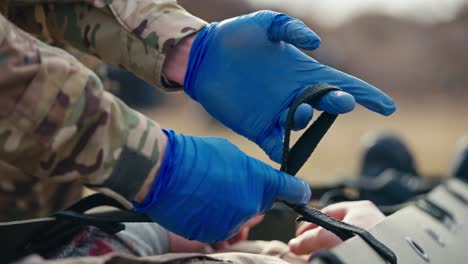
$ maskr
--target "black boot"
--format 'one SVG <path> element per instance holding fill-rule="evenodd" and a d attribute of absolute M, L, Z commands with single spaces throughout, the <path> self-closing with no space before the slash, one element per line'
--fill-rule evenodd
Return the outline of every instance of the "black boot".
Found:
<path fill-rule="evenodd" d="M 468 183 L 468 136 L 466 136 L 460 140 L 457 145 L 457 149 L 455 157 L 455 160 L 452 169 L 452 173 L 453 177 L 455 177 Z"/>
<path fill-rule="evenodd" d="M 414 159 L 409 149 L 400 137 L 395 134 L 381 134 L 369 137 L 364 141 L 364 145 L 360 176 L 360 186 L 359 191 L 360 199 L 370 200 L 379 206 L 400 204 L 409 200 L 418 194 L 417 189 L 419 182 L 418 174 L 415 166 Z"/>
<path fill-rule="evenodd" d="M 379 175 L 387 169 L 393 169 L 399 172 L 416 176 L 418 175 L 413 157 L 409 149 L 400 137 L 396 135 L 387 133 L 369 137 L 364 143 L 360 175 L 374 177 Z"/>

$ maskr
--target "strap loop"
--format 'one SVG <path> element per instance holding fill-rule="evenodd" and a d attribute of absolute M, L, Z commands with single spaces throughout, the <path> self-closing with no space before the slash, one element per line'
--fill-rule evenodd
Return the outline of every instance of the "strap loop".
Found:
<path fill-rule="evenodd" d="M 315 106 L 324 95 L 331 91 L 337 91 L 341 89 L 324 83 L 318 83 L 305 90 L 302 94 L 297 97 L 290 107 L 288 114 L 283 145 L 283 157 L 281 170 L 291 175 L 295 175 L 311 155 L 320 141 L 336 119 L 337 115 L 330 114 L 324 111 L 320 116 L 306 131 L 298 140 L 294 146 L 290 149 L 290 139 L 291 131 L 294 126 L 294 116 L 295 112 L 300 105 L 304 103 L 307 103 Z"/>
<path fill-rule="evenodd" d="M 77 202 L 66 209 L 53 213 L 51 216 L 59 219 L 68 220 L 78 225 L 89 225 L 97 227 L 110 234 L 114 234 L 125 229 L 125 225 L 121 223 L 132 222 L 153 222 L 151 219 L 144 215 L 135 213 L 126 209 L 122 204 L 112 198 L 100 193 L 96 193 L 81 199 Z M 89 214 L 84 213 L 89 210 L 101 206 L 108 206 L 120 209 L 109 211 L 100 212 Z"/>
<path fill-rule="evenodd" d="M 288 115 L 283 146 L 283 157 L 281 170 L 289 174 L 294 176 L 309 158 L 323 137 L 336 119 L 337 115 L 324 112 L 306 131 L 298 140 L 294 146 L 290 149 L 290 139 L 291 131 L 294 126 L 294 115 L 296 110 L 301 104 L 306 103 L 314 105 L 328 92 L 340 90 L 339 88 L 323 83 L 318 83 L 305 90 L 302 94 L 298 96 L 291 106 Z M 319 225 L 338 236 L 341 240 L 346 240 L 356 235 L 360 236 L 364 241 L 386 260 L 390 263 L 397 263 L 397 258 L 394 252 L 387 247 L 366 230 L 344 222 L 339 221 L 308 205 L 294 205 L 285 202 L 290 208 L 300 215 L 297 221 L 307 221 Z"/>

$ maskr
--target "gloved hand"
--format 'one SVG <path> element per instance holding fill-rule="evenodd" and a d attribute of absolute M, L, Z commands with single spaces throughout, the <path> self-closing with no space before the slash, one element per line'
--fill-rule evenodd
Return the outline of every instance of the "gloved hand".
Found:
<path fill-rule="evenodd" d="M 200 31 L 192 46 L 187 70 L 184 82 L 184 88 L 187 94 L 197 101 L 213 116 L 229 128 L 255 142 L 276 162 L 281 162 L 282 143 L 288 107 L 300 93 L 311 85 L 322 82 L 337 86 L 346 92 L 332 92 L 323 97 L 315 108 L 335 114 L 349 112 L 354 108 L 356 101 L 367 108 L 384 115 L 389 115 L 395 111 L 396 107 L 393 101 L 378 89 L 354 77 L 319 63 L 302 52 L 298 48 L 310 50 L 316 49 L 320 43 L 320 38 L 300 21 L 283 14 L 267 11 L 254 13 L 226 20 L 220 23 L 212 23 Z M 312 107 L 306 104 L 299 106 L 295 116 L 296 129 L 303 129 L 312 118 Z"/>
<path fill-rule="evenodd" d="M 286 174 L 267 165 L 245 154 L 227 140 L 218 138 L 206 137 L 197 137 L 179 134 L 172 131 L 165 131 L 168 141 L 162 164 L 150 190 L 140 205 L 135 203 L 135 210 L 146 215 L 169 230 L 188 239 L 211 243 L 224 240 L 236 234 L 240 227 L 255 215 L 262 214 L 269 210 L 276 199 L 280 199 L 293 203 L 303 204 L 308 202 L 311 194 L 308 185 L 301 180 Z"/>

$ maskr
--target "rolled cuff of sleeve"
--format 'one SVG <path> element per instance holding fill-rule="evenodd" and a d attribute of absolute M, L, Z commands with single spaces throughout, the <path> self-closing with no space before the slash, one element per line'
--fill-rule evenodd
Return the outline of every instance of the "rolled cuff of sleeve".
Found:
<path fill-rule="evenodd" d="M 164 61 L 168 51 L 180 42 L 184 38 L 197 32 L 208 23 L 192 15 L 185 10 L 174 1 L 170 0 L 164 0 L 157 3 L 152 2 L 135 4 L 130 1 L 113 1 L 109 6 L 112 12 L 119 22 L 125 26 L 138 39 L 143 41 L 139 43 L 128 43 L 128 41 L 134 42 L 131 37 L 127 39 L 127 44 L 122 47 L 128 47 L 142 45 L 140 48 L 135 47 L 134 52 L 129 50 L 127 58 L 127 65 L 136 65 L 146 62 L 146 58 L 135 59 L 145 52 L 137 52 L 140 50 L 146 50 L 153 59 L 154 65 L 147 67 L 142 67 L 144 78 L 159 87 L 167 91 L 180 90 L 181 86 L 166 79 L 162 73 Z M 141 14 L 145 14 L 143 18 L 124 14 Z"/>

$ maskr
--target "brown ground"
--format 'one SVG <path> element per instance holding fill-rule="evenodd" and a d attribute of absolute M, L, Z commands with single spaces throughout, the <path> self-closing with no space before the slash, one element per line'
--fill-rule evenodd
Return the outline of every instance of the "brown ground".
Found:
<path fill-rule="evenodd" d="M 312 182 L 326 182 L 333 181 L 340 177 L 350 176 L 357 171 L 359 164 L 361 140 L 364 135 L 372 131 L 393 131 L 402 135 L 406 140 L 415 154 L 417 163 L 424 175 L 447 174 L 452 160 L 455 144 L 458 139 L 464 135 L 468 135 L 468 113 L 463 105 L 459 104 L 454 106 L 449 103 L 432 100 L 420 100 L 413 102 L 406 102 L 397 99 L 399 110 L 392 117 L 383 117 L 372 113 L 359 107 L 352 113 L 340 116 L 321 144 L 317 149 L 314 156 L 299 173 L 300 176 Z M 166 106 L 156 110 L 148 109 L 141 111 L 156 120 L 163 126 L 184 133 L 225 137 L 229 139 L 250 155 L 265 161 L 268 159 L 260 149 L 245 139 L 224 128 L 209 121 L 201 110 L 182 95 L 178 95 L 170 106 Z"/>

